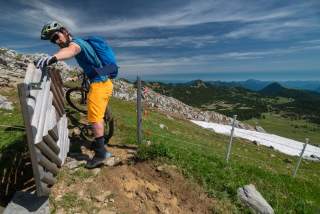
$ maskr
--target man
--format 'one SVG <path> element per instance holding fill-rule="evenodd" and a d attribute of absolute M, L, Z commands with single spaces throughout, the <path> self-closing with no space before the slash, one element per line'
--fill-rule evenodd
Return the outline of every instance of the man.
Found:
<path fill-rule="evenodd" d="M 104 119 L 105 110 L 108 104 L 110 96 L 112 95 L 113 86 L 112 82 L 108 77 L 108 75 L 101 75 L 96 72 L 95 68 L 101 68 L 102 65 L 97 53 L 92 46 L 86 41 L 80 38 L 74 38 L 66 28 L 58 22 L 54 21 L 43 26 L 41 33 L 41 39 L 45 40 L 49 40 L 60 47 L 60 50 L 52 56 L 40 58 L 36 63 L 37 68 L 42 69 L 58 61 L 68 59 L 75 57 L 78 63 L 90 80 L 90 88 L 87 100 L 88 112 L 88 121 L 92 123 L 95 136 L 95 140 L 92 145 L 95 154 L 93 158 L 87 162 L 86 167 L 89 168 L 94 168 L 103 165 L 103 161 L 108 157 L 111 157 L 111 153 L 107 152 L 104 145 Z M 111 54 L 110 61 L 116 65 L 115 59 L 111 48 Z"/>

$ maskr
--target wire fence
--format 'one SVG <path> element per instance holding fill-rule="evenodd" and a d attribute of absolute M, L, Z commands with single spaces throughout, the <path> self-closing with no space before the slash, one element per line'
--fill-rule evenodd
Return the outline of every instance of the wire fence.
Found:
<path fill-rule="evenodd" d="M 280 156 L 279 160 L 275 160 L 280 155 L 276 155 L 272 152 L 266 150 L 268 149 L 259 149 L 259 153 L 263 154 L 274 159 L 269 159 L 265 161 L 250 157 L 249 155 L 242 155 L 245 151 L 238 148 L 240 148 L 237 144 L 237 150 L 232 149 L 233 137 L 238 137 L 243 138 L 240 134 L 244 134 L 254 139 L 258 136 L 248 131 L 244 131 L 240 129 L 235 127 L 236 122 L 236 114 L 233 119 L 233 124 L 230 131 L 229 139 L 229 143 L 224 145 L 222 144 L 225 148 L 220 148 L 218 151 L 217 147 L 221 147 L 221 143 L 212 145 L 208 142 L 200 143 L 201 142 L 195 143 L 191 142 L 193 139 L 184 140 L 180 140 L 174 137 L 171 132 L 170 135 L 151 133 L 149 137 L 150 138 L 155 136 L 159 139 L 163 139 L 167 142 L 170 142 L 169 146 L 175 147 L 178 149 L 190 152 L 189 149 L 181 145 L 182 144 L 190 146 L 194 148 L 200 149 L 206 152 L 225 160 L 227 164 L 230 158 L 235 157 L 238 159 L 244 159 L 251 163 L 261 165 L 265 167 L 269 168 L 273 165 L 274 167 L 274 161 L 286 162 L 296 166 L 288 168 L 288 164 L 281 169 L 280 170 L 278 162 L 277 164 L 278 166 L 273 168 L 278 170 L 294 172 L 292 174 L 294 178 L 300 166 L 303 156 L 305 152 L 311 153 L 315 152 L 308 149 L 308 141 L 306 138 L 306 143 L 299 147 L 295 145 L 289 145 L 275 140 L 271 140 L 265 136 L 261 135 L 259 137 L 260 140 L 270 143 L 270 146 L 261 144 L 266 148 L 270 148 L 274 149 L 276 145 L 287 148 L 294 151 L 299 156 L 296 165 L 294 163 L 294 158 L 284 158 L 285 156 Z M 137 136 L 138 142 L 143 142 L 142 138 L 143 129 L 142 123 L 147 122 L 147 118 L 142 118 L 142 115 L 146 116 L 149 114 L 142 114 L 143 109 L 142 99 L 143 93 L 141 83 L 141 79 L 138 75 L 137 80 L 137 85 L 139 86 L 137 89 Z M 304 167 L 302 170 L 307 171 L 314 171 L 313 169 L 309 169 Z M 278 136 L 274 137 L 280 139 L 281 137 Z M 174 142 L 179 143 L 179 145 L 172 143 Z M 256 148 L 262 148 L 260 146 Z"/>

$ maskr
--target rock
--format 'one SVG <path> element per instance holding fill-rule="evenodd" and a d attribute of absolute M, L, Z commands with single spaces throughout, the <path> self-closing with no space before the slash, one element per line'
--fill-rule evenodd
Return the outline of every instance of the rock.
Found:
<path fill-rule="evenodd" d="M 286 163 L 292 163 L 292 160 L 291 160 L 287 158 L 286 158 L 282 160 Z"/>
<path fill-rule="evenodd" d="M 173 120 L 175 119 L 170 116 L 170 115 L 166 115 L 167 118 L 171 120 Z"/>
<path fill-rule="evenodd" d="M 137 151 L 132 149 L 127 149 L 127 153 L 129 154 L 133 154 L 133 155 L 137 154 Z"/>
<path fill-rule="evenodd" d="M 99 174 L 101 170 L 101 168 L 95 168 L 91 170 L 92 174 L 95 176 Z"/>
<path fill-rule="evenodd" d="M 268 133 L 260 126 L 255 126 L 256 131 L 264 133 Z"/>
<path fill-rule="evenodd" d="M 312 158 L 317 159 L 319 159 L 320 161 L 320 157 L 317 156 L 313 154 L 309 156 Z M 1 158 L 1 153 L 0 155 L 0 160 Z"/>
<path fill-rule="evenodd" d="M 34 194 L 32 194 L 28 192 L 22 192 L 18 191 L 20 192 L 16 192 L 12 200 L 8 205 L 4 211 L 3 214 L 27 214 L 31 213 L 38 214 L 48 214 L 50 213 L 49 206 L 49 202 L 48 197 L 38 197 Z"/>
<path fill-rule="evenodd" d="M 68 161 L 65 165 L 64 163 L 64 166 L 71 170 L 77 168 L 82 164 L 84 164 L 87 162 L 85 161 L 81 161 L 73 160 L 69 162 Z"/>
<path fill-rule="evenodd" d="M 116 214 L 116 211 L 110 210 L 101 210 L 97 213 L 100 214 Z"/>
<path fill-rule="evenodd" d="M 161 172 L 165 169 L 164 168 L 163 166 L 158 166 L 156 169 L 156 171 Z"/>
<path fill-rule="evenodd" d="M 96 200 L 98 202 L 105 202 L 108 198 L 108 197 L 112 195 L 112 192 L 110 191 L 106 191 L 102 192 L 102 193 L 98 195 L 94 195 L 92 198 Z"/>
<path fill-rule="evenodd" d="M 105 165 L 108 166 L 115 166 L 121 163 L 121 162 L 120 158 L 116 157 L 109 157 L 111 158 L 107 158 L 104 162 Z"/>
<path fill-rule="evenodd" d="M 163 129 L 165 128 L 165 125 L 164 124 L 160 124 L 160 128 Z"/>
<path fill-rule="evenodd" d="M 274 212 L 273 208 L 272 208 L 259 192 L 256 189 L 254 185 L 250 184 L 248 185 L 247 185 L 238 189 L 237 194 L 239 199 L 246 205 L 255 212 L 257 213 L 268 214 L 273 214 Z"/>
<path fill-rule="evenodd" d="M 0 109 L 11 110 L 13 110 L 12 102 L 8 101 L 7 102 L 7 98 L 1 95 L 0 96 Z"/>
<path fill-rule="evenodd" d="M 78 136 L 81 134 L 81 131 L 79 127 L 75 127 L 74 129 L 73 127 L 72 133 L 73 135 Z"/>
<path fill-rule="evenodd" d="M 271 157 L 273 158 L 277 156 L 273 154 L 270 154 L 270 158 Z"/>
<path fill-rule="evenodd" d="M 253 142 L 252 140 L 252 143 L 258 146 L 261 144 L 259 142 L 254 140 Z"/>
<path fill-rule="evenodd" d="M 114 203 L 115 202 L 113 198 L 111 198 L 110 197 L 109 202 Z"/>

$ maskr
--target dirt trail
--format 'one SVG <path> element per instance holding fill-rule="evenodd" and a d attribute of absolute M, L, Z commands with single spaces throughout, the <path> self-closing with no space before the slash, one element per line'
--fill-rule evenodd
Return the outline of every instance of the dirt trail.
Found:
<path fill-rule="evenodd" d="M 52 208 L 54 208 L 56 213 L 110 213 L 144 213 L 148 214 L 159 213 L 167 214 L 172 213 L 210 213 L 216 202 L 212 199 L 207 197 L 198 185 L 193 184 L 186 180 L 175 166 L 169 165 L 159 165 L 159 163 L 152 161 L 135 163 L 132 159 L 134 151 L 130 149 L 121 148 L 115 146 L 108 148 L 115 156 L 121 158 L 121 164 L 111 167 L 105 166 L 100 170 L 87 170 L 82 167 L 71 170 L 66 168 L 65 175 L 60 178 L 58 183 L 53 187 L 53 191 L 51 203 Z M 97 175 L 89 176 L 82 176 L 89 172 Z M 78 173 L 78 177 L 71 176 Z M 74 172 L 72 171 L 81 171 L 81 173 Z M 69 194 L 70 198 L 65 196 Z"/>

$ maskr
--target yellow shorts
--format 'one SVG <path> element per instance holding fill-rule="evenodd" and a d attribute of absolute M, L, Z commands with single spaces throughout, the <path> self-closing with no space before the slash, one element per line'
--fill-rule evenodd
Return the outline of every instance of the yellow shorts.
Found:
<path fill-rule="evenodd" d="M 102 82 L 91 83 L 87 99 L 88 111 L 88 121 L 91 123 L 101 122 L 103 120 L 106 108 L 108 105 L 109 100 L 112 95 L 113 88 L 113 84 L 111 80 L 109 79 L 108 81 Z"/>

